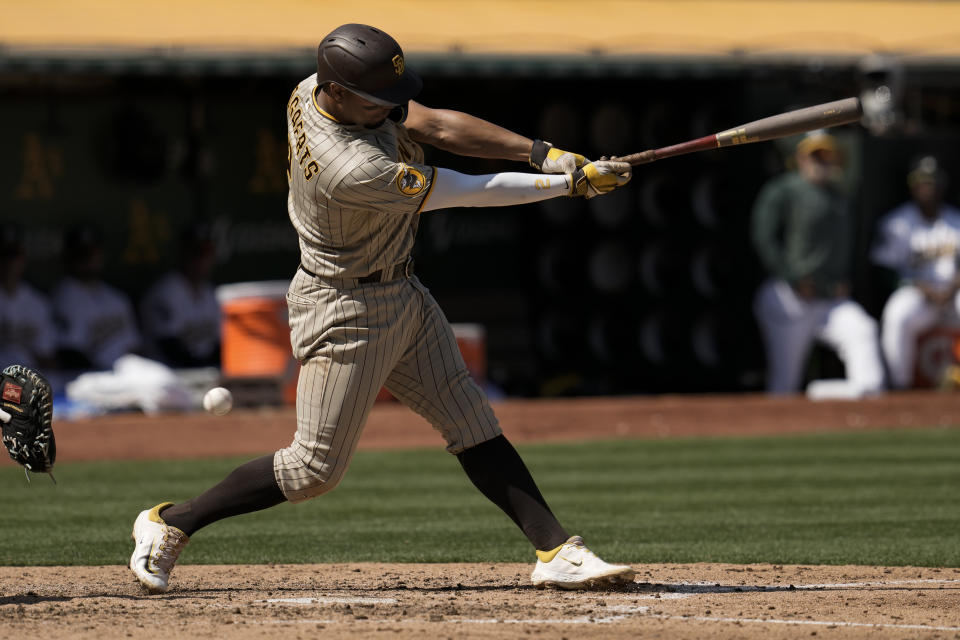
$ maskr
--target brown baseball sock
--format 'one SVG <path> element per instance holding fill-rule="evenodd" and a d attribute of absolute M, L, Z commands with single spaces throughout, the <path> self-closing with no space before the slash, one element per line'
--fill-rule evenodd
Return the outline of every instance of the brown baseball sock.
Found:
<path fill-rule="evenodd" d="M 457 457 L 471 481 L 486 497 L 503 510 L 521 529 L 537 550 L 551 550 L 564 543 L 570 536 L 551 512 L 524 463 L 512 445 L 503 435 L 461 452 Z"/>
<path fill-rule="evenodd" d="M 176 527 L 191 536 L 197 530 L 211 523 L 225 518 L 269 508 L 286 500 L 275 479 L 273 469 L 273 453 L 253 460 L 242 465 L 233 471 L 221 482 L 193 499 L 168 507 L 162 511 L 162 518 L 168 525 Z"/>

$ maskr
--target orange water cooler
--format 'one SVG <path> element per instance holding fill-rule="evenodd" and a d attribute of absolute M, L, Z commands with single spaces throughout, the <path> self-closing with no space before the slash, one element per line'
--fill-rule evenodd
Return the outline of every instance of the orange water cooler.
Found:
<path fill-rule="evenodd" d="M 486 348 L 486 331 L 483 325 L 471 323 L 453 323 L 452 328 L 462 356 L 471 375 L 478 385 L 485 386 L 487 365 Z"/>
<path fill-rule="evenodd" d="M 300 367 L 292 355 L 285 295 L 289 281 L 256 281 L 221 285 L 215 291 L 222 310 L 222 328 L 221 371 L 225 385 L 232 389 L 239 405 L 291 403 L 295 401 L 297 378 Z"/>

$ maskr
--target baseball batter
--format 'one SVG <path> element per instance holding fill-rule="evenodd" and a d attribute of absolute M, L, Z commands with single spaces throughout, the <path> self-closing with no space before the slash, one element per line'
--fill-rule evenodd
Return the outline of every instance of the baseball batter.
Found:
<path fill-rule="evenodd" d="M 935 156 L 926 156 L 914 163 L 907 176 L 912 199 L 891 211 L 881 220 L 877 241 L 871 253 L 874 262 L 895 271 L 900 280 L 900 285 L 886 302 L 881 319 L 881 342 L 892 385 L 899 388 L 909 387 L 914 379 L 917 336 L 943 319 L 955 318 L 960 309 L 960 271 L 957 264 L 960 259 L 960 210 L 942 202 L 946 186 L 946 175 Z"/>
<path fill-rule="evenodd" d="M 134 525 L 135 548 L 129 566 L 149 591 L 166 591 L 172 565 L 191 535 L 205 525 L 229 516 L 319 496 L 333 489 L 343 478 L 379 389 L 384 386 L 438 430 L 474 485 L 516 523 L 537 551 L 533 583 L 578 588 L 633 580 L 631 567 L 604 563 L 556 520 L 514 447 L 506 440 L 484 393 L 470 377 L 444 313 L 413 272 L 412 251 L 420 214 L 449 207 L 512 205 L 563 196 L 597 196 L 629 182 L 630 165 L 612 161 L 588 162 L 585 158 L 524 137 L 463 113 L 429 108 L 412 101 L 423 83 L 407 66 L 401 48 L 388 34 L 367 25 L 347 24 L 326 35 L 318 49 L 318 72 L 297 85 L 287 102 L 289 217 L 299 236 L 301 263 L 287 294 L 293 352 L 302 365 L 297 390 L 297 431 L 290 446 L 241 466 L 220 483 L 194 499 L 179 504 L 163 503 L 140 513 Z M 524 161 L 547 173 L 508 173 L 474 176 L 426 165 L 419 142 L 463 155 Z"/>

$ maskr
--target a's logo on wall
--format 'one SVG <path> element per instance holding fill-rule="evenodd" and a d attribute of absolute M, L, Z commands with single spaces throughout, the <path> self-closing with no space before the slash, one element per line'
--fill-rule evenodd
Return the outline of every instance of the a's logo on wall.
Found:
<path fill-rule="evenodd" d="M 399 77 L 403 74 L 405 67 L 404 57 L 400 54 L 396 54 L 392 59 L 393 64 L 395 72 Z"/>
<path fill-rule="evenodd" d="M 426 185 L 426 180 L 422 172 L 415 168 L 403 164 L 397 176 L 396 181 L 397 186 L 400 192 L 409 196 L 413 196 L 422 192 Z"/>

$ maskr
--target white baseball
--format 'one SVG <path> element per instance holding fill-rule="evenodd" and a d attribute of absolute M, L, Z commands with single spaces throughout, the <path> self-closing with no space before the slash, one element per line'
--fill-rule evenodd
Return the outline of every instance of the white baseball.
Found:
<path fill-rule="evenodd" d="M 204 409 L 210 413 L 219 416 L 224 415 L 230 411 L 233 405 L 233 400 L 232 393 L 227 389 L 223 387 L 214 387 L 207 391 L 203 398 L 202 404 Z"/>

